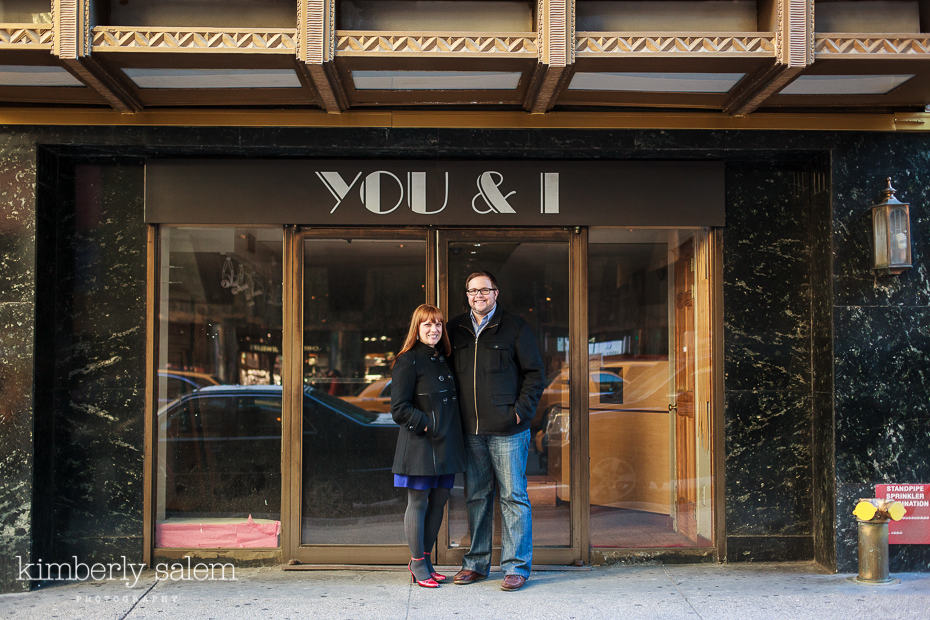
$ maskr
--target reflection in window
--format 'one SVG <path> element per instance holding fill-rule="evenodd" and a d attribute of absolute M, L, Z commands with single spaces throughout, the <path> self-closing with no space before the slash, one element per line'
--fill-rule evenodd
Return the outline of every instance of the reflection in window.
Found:
<path fill-rule="evenodd" d="M 596 380 L 596 394 L 599 404 L 614 404 L 619 405 L 623 404 L 623 381 L 620 373 L 622 373 L 622 367 L 617 367 L 615 372 L 599 372 L 592 375 Z"/>
<path fill-rule="evenodd" d="M 711 540 L 710 481 L 710 445 L 702 424 L 696 424 L 695 395 L 699 388 L 696 327 L 695 247 L 702 237 L 693 231 L 591 229 L 589 252 L 589 365 L 592 378 L 588 413 L 590 445 L 590 539 L 593 547 L 676 547 L 709 545 Z"/>
<path fill-rule="evenodd" d="M 159 255 L 158 420 L 156 547 L 277 547 L 280 524 L 281 385 L 282 265 L 282 231 L 278 229 L 188 228 L 162 227 Z"/>

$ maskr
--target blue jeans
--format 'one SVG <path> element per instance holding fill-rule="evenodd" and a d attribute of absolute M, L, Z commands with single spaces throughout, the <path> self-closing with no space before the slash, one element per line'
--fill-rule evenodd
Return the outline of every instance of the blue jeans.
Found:
<path fill-rule="evenodd" d="M 465 435 L 466 458 L 465 491 L 467 517 L 471 534 L 471 546 L 463 561 L 463 568 L 485 575 L 489 573 L 491 561 L 495 481 L 499 488 L 502 522 L 501 570 L 506 575 L 518 575 L 529 578 L 532 560 L 532 531 L 531 508 L 527 492 L 526 468 L 530 437 L 529 429 L 511 436 L 484 435 Z"/>

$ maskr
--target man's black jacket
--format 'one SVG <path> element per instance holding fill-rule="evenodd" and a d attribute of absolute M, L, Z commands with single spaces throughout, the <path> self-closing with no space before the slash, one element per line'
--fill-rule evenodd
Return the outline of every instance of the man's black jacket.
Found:
<path fill-rule="evenodd" d="M 545 385 L 544 365 L 533 332 L 523 319 L 505 311 L 499 305 L 487 325 L 476 339 L 469 312 L 450 320 L 448 329 L 453 348 L 454 371 L 458 382 L 460 408 L 465 433 L 507 435 L 517 433 L 529 427 Z M 521 420 L 517 424 L 516 414 Z"/>

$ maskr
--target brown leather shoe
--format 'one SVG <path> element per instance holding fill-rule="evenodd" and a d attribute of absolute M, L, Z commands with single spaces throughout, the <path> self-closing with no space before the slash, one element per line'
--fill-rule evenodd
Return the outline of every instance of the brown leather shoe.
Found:
<path fill-rule="evenodd" d="M 486 578 L 486 576 L 472 570 L 462 569 L 453 577 L 453 583 L 457 585 L 466 585 L 480 581 Z"/>
<path fill-rule="evenodd" d="M 520 589 L 526 582 L 526 578 L 519 575 L 514 574 L 505 576 L 500 586 L 503 591 L 515 591 Z"/>

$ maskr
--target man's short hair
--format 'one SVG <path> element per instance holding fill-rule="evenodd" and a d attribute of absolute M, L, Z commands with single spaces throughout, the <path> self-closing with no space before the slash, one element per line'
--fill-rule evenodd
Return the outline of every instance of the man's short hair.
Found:
<path fill-rule="evenodd" d="M 470 282 L 474 279 L 478 277 L 484 277 L 488 278 L 491 282 L 494 288 L 499 288 L 497 281 L 495 277 L 491 272 L 487 271 L 476 271 L 467 276 L 465 283 L 465 288 L 467 289 Z"/>

